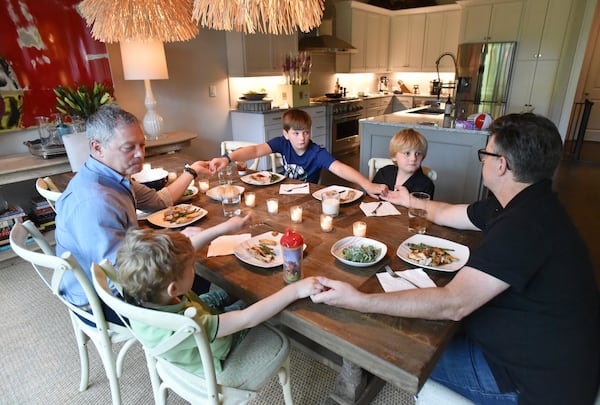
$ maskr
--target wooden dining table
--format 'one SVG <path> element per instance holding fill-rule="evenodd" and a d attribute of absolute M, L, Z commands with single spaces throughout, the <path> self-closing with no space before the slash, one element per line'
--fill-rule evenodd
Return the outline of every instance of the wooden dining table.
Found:
<path fill-rule="evenodd" d="M 307 298 L 294 302 L 279 314 L 276 320 L 293 335 L 335 354 L 341 359 L 340 370 L 330 399 L 338 403 L 368 403 L 385 381 L 408 393 L 415 394 L 420 390 L 447 344 L 460 327 L 460 322 L 408 318 L 366 313 L 315 303 Z M 328 185 L 308 184 L 309 194 L 280 194 L 280 185 L 298 181 L 287 179 L 280 183 L 263 186 L 248 185 L 235 176 L 233 184 L 256 193 L 256 205 L 252 209 L 242 205 L 242 215 L 251 214 L 253 223 L 239 233 L 250 233 L 254 236 L 266 232 L 281 235 L 288 227 L 301 234 L 306 245 L 303 260 L 302 277 L 322 276 L 347 282 L 364 293 L 381 293 L 383 290 L 375 274 L 383 271 L 387 264 L 397 271 L 414 267 L 400 259 L 396 253 L 398 246 L 413 234 L 408 231 L 407 209 L 398 206 L 401 215 L 383 216 L 366 216 L 359 207 L 361 202 L 377 201 L 365 194 L 356 201 L 341 205 L 339 215 L 333 219 L 333 232 L 323 232 L 320 226 L 321 202 L 311 194 Z M 232 255 L 207 257 L 208 245 L 198 251 L 198 274 L 249 304 L 266 297 L 283 287 L 282 266 L 266 268 L 251 265 Z M 331 248 L 337 241 L 353 234 L 354 221 L 363 221 L 367 226 L 366 237 L 382 242 L 387 246 L 387 255 L 373 266 L 356 267 L 343 264 L 332 255 Z M 199 192 L 189 203 L 203 208 L 209 212 L 193 226 L 210 227 L 226 220 L 221 203 Z M 479 243 L 479 232 L 461 231 L 428 223 L 427 234 L 450 240 L 473 248 Z M 148 158 L 154 167 L 161 166 L 167 170 L 180 172 L 184 164 L 194 159 L 182 153 Z M 425 270 L 437 285 L 443 285 L 450 281 L 454 273 Z M 303 210 L 302 223 L 296 224 L 289 219 L 291 206 L 301 206 Z M 279 200 L 278 214 L 267 214 L 266 199 L 274 197 Z M 216 176 L 211 176 L 210 188 L 218 185 Z"/>

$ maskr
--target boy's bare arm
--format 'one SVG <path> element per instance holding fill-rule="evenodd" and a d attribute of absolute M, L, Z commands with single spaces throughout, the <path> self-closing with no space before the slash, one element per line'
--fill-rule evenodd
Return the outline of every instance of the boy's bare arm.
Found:
<path fill-rule="evenodd" d="M 239 161 L 245 161 L 265 156 L 273 152 L 270 147 L 266 142 L 261 144 L 253 145 L 240 148 L 228 154 L 230 159 L 232 162 Z M 212 172 L 217 171 L 221 169 L 230 163 L 226 157 L 218 157 L 211 160 L 209 165 Z"/>
<path fill-rule="evenodd" d="M 388 190 L 387 185 L 383 184 L 377 184 L 370 181 L 359 172 L 353 168 L 345 164 L 338 160 L 336 160 L 330 165 L 329 170 L 334 174 L 346 180 L 357 184 L 367 192 L 371 197 L 377 198 L 381 195 L 384 195 Z"/>

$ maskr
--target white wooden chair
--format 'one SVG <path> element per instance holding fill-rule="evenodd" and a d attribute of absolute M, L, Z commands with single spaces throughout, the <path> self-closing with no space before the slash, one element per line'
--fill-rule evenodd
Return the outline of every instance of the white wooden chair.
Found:
<path fill-rule="evenodd" d="M 146 356 L 156 404 L 166 404 L 167 388 L 172 390 L 187 401 L 196 404 L 232 404 L 245 403 L 256 396 L 256 392 L 277 373 L 283 389 L 285 404 L 292 405 L 289 365 L 289 341 L 281 332 L 265 324 L 252 328 L 240 344 L 231 351 L 224 363 L 222 372 L 216 375 L 214 368 L 212 352 L 204 329 L 192 319 L 195 314 L 195 308 L 189 308 L 183 315 L 158 311 L 130 304 L 113 295 L 107 284 L 107 276 L 114 281 L 115 270 L 108 261 L 104 260 L 101 264 L 92 263 L 92 276 L 95 287 L 103 301 L 122 317 L 154 327 L 173 331 L 172 335 L 166 340 L 154 347 L 143 345 Z M 193 338 L 199 351 L 203 368 L 203 377 L 193 374 L 162 358 L 161 355 L 189 338 Z"/>
<path fill-rule="evenodd" d="M 388 165 L 394 164 L 391 158 L 372 158 L 368 160 L 369 180 L 372 180 L 379 169 Z M 434 170 L 425 166 L 422 166 L 423 172 L 433 181 L 437 180 L 437 172 Z"/>
<path fill-rule="evenodd" d="M 415 405 L 437 405 L 441 404 L 450 405 L 474 405 L 473 402 L 439 383 L 428 378 L 415 398 Z"/>
<path fill-rule="evenodd" d="M 112 403 L 116 405 L 121 403 L 120 387 L 118 379 L 122 373 L 124 357 L 127 351 L 136 341 L 134 337 L 126 327 L 106 322 L 100 301 L 92 285 L 91 281 L 80 267 L 69 251 L 60 257 L 55 256 L 53 250 L 43 236 L 30 220 L 24 223 L 16 223 L 12 229 L 9 237 L 12 250 L 23 259 L 30 262 L 43 281 L 68 309 L 72 323 L 78 347 L 81 368 L 80 391 L 84 391 L 88 388 L 89 374 L 89 358 L 87 348 L 87 344 L 90 339 L 94 342 L 104 366 L 109 381 L 112 398 Z M 67 301 L 62 295 L 59 288 L 62 278 L 68 272 L 72 272 L 80 283 L 89 301 L 91 313 Z M 113 344 L 124 342 L 115 360 L 113 352 Z M 27 246 L 27 240 L 31 237 L 36 242 L 36 246 Z M 78 315 L 94 323 L 96 327 L 86 324 Z M 36 252 L 31 248 L 42 250 Z"/>
<path fill-rule="evenodd" d="M 39 194 L 46 199 L 54 211 L 56 212 L 55 206 L 54 204 L 56 200 L 60 197 L 62 193 L 58 189 L 53 182 L 48 176 L 44 178 L 38 178 L 35 183 L 36 189 Z"/>

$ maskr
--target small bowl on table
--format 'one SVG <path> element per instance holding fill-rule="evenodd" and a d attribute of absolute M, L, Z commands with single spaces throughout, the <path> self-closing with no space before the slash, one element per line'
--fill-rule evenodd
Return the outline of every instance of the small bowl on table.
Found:
<path fill-rule="evenodd" d="M 263 99 L 266 97 L 267 93 L 246 93 L 242 95 L 248 100 L 253 101 L 258 101 Z"/>
<path fill-rule="evenodd" d="M 168 177 L 169 173 L 165 170 L 161 168 L 154 168 L 152 169 L 147 169 L 132 175 L 132 179 L 137 182 L 145 185 L 158 191 L 166 185 L 168 181 Z"/>

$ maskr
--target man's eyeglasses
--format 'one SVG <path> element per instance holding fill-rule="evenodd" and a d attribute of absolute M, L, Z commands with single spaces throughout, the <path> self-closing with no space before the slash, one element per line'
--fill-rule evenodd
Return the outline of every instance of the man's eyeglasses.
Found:
<path fill-rule="evenodd" d="M 478 158 L 481 163 L 483 160 L 483 156 L 490 156 L 499 158 L 504 156 L 502 155 L 486 151 L 484 147 L 483 149 L 479 149 L 477 153 L 478 153 Z M 505 156 L 505 160 L 507 161 L 507 169 L 511 170 L 508 164 L 508 161 Z"/>

